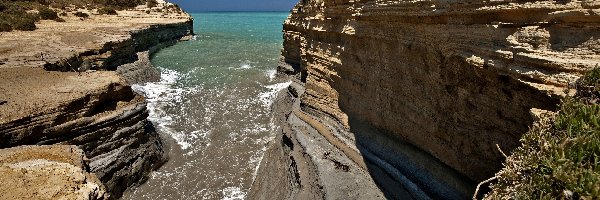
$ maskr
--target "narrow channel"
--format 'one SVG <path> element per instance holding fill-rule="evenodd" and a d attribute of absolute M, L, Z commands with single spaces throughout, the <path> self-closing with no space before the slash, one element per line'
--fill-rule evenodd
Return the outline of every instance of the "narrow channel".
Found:
<path fill-rule="evenodd" d="M 282 46 L 281 26 L 288 14 L 287 12 L 218 12 L 192 14 L 195 20 L 196 39 L 191 41 L 183 42 L 157 52 L 152 58 L 152 62 L 163 74 L 160 82 L 134 86 L 135 90 L 145 95 L 149 101 L 150 118 L 157 130 L 164 138 L 168 147 L 169 161 L 157 171 L 152 173 L 148 181 L 143 185 L 124 195 L 123 199 L 244 199 L 253 181 L 266 145 L 273 135 L 275 129 L 270 108 L 276 92 L 290 84 L 276 78 L 276 68 Z"/>

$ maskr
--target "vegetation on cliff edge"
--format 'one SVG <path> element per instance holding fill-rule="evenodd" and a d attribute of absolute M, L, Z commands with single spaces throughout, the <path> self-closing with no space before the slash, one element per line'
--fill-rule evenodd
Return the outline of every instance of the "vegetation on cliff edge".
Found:
<path fill-rule="evenodd" d="M 491 199 L 600 199 L 600 107 L 598 103 L 600 99 L 600 68 L 596 68 L 588 73 L 576 83 L 577 93 L 575 97 L 568 97 L 563 100 L 560 106 L 560 110 L 555 114 L 547 114 L 526 133 L 521 140 L 522 146 L 518 148 L 508 157 L 504 168 L 496 175 L 497 183 L 491 185 L 492 191 L 485 197 Z"/>
<path fill-rule="evenodd" d="M 116 10 L 124 9 L 146 4 L 156 6 L 156 0 L 0 0 L 0 32 L 6 32 L 14 30 L 31 31 L 36 29 L 35 23 L 41 20 L 54 20 L 62 23 L 64 19 L 60 18 L 55 10 L 65 10 L 66 7 L 73 6 L 79 8 L 97 8 L 99 14 L 117 15 Z M 66 16 L 66 12 L 61 12 L 61 16 Z"/>

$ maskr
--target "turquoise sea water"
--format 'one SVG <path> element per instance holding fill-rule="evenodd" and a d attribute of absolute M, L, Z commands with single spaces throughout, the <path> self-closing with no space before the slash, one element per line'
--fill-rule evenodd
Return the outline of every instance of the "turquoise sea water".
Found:
<path fill-rule="evenodd" d="M 276 92 L 286 87 L 289 83 L 278 81 L 275 72 L 282 45 L 282 24 L 288 14 L 284 12 L 273 12 L 265 13 L 222 12 L 218 13 L 193 13 L 196 39 L 191 41 L 183 42 L 157 52 L 151 60 L 162 72 L 162 78 L 160 82 L 134 86 L 135 90 L 145 95 L 149 101 L 150 119 L 164 138 L 169 150 L 169 162 L 151 176 L 147 183 L 125 194 L 124 199 L 244 199 L 251 185 L 265 148 L 275 129 L 272 119 L 271 104 Z"/>

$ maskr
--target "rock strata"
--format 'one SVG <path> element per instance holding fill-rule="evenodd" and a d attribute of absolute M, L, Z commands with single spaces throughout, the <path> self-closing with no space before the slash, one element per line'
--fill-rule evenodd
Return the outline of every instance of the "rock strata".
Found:
<path fill-rule="evenodd" d="M 99 200 L 107 198 L 106 191 L 101 181 L 92 173 L 89 170 L 84 152 L 75 146 L 65 146 L 57 145 L 55 146 L 24 146 L 6 149 L 0 149 L 0 180 L 3 184 L 0 185 L 0 199 L 41 199 L 48 199 Z"/>
<path fill-rule="evenodd" d="M 167 160 L 160 137 L 147 119 L 148 115 L 144 98 L 133 91 L 130 85 L 160 79 L 160 73 L 153 68 L 149 60 L 150 54 L 162 47 L 173 44 L 182 38 L 193 34 L 192 18 L 188 14 L 181 12 L 145 12 L 145 5 L 132 10 L 118 11 L 118 15 L 92 15 L 83 21 L 69 13 L 64 22 L 42 21 L 37 30 L 28 32 L 15 31 L 1 34 L 0 39 L 0 59 L 3 63 L 0 67 L 0 94 L 5 103 L 0 106 L 0 148 L 8 148 L 26 145 L 75 145 L 84 152 L 89 161 L 89 168 L 103 184 L 107 191 L 105 197 L 112 199 L 120 197 L 125 190 L 144 181 L 149 173 Z M 158 7 L 169 5 L 161 2 Z"/>
<path fill-rule="evenodd" d="M 306 0 L 297 4 L 284 24 L 284 45 L 282 62 L 279 71 L 297 78 L 306 90 L 300 97 L 299 110 L 320 123 L 340 141 L 360 154 L 374 180 L 387 197 L 397 197 L 393 188 L 404 187 L 413 198 L 469 199 L 475 183 L 492 177 L 500 168 L 504 157 L 498 148 L 507 153 L 519 145 L 519 140 L 534 120 L 530 113 L 530 109 L 555 110 L 560 97 L 575 92 L 567 87 L 584 72 L 600 65 L 600 3 L 596 1 L 450 1 L 385 1 L 363 0 L 354 1 Z M 443 173 L 438 169 L 450 169 Z M 345 153 L 348 158 L 356 157 Z M 429 155 L 434 159 L 424 159 Z M 289 123 L 294 120 L 284 119 Z"/>

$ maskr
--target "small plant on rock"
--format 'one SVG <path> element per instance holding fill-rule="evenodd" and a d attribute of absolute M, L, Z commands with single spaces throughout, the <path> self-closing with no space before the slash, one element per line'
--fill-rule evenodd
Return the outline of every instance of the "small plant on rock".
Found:
<path fill-rule="evenodd" d="M 0 32 L 8 32 L 12 31 L 12 26 L 6 22 L 0 22 Z"/>
<path fill-rule="evenodd" d="M 39 15 L 42 20 L 55 20 L 59 18 L 57 13 L 54 11 L 46 7 L 41 7 L 37 10 L 39 11 Z"/>
<path fill-rule="evenodd" d="M 159 3 L 155 0 L 147 0 L 146 5 L 148 8 L 152 8 L 157 6 L 158 4 Z"/>
<path fill-rule="evenodd" d="M 110 7 L 103 7 L 98 9 L 98 13 L 102 15 L 117 15 L 117 14 L 116 10 Z"/>
<path fill-rule="evenodd" d="M 15 19 L 12 24 L 12 27 L 17 30 L 26 31 L 32 31 L 36 29 L 35 20 L 26 18 L 23 18 L 19 19 Z"/>
<path fill-rule="evenodd" d="M 86 13 L 85 13 L 78 11 L 79 12 L 75 12 L 74 15 L 81 18 L 87 18 L 90 16 Z"/>

